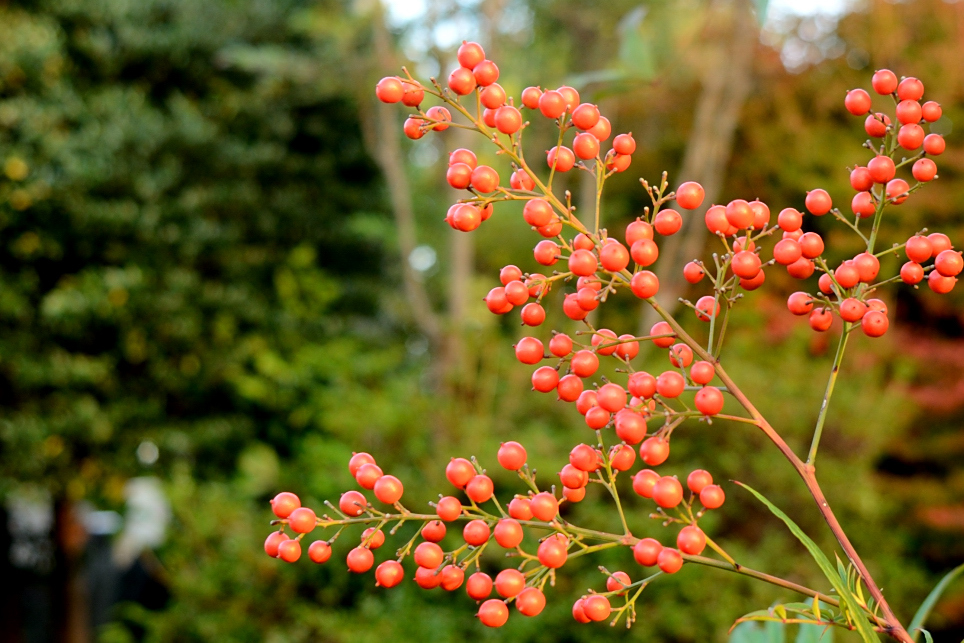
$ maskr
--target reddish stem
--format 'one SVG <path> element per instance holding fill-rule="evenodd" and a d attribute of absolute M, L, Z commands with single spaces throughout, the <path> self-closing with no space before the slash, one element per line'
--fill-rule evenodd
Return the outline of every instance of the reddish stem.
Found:
<path fill-rule="evenodd" d="M 914 643 L 913 639 L 902 625 L 892 610 L 831 509 L 816 479 L 814 467 L 803 462 L 757 409 L 725 371 L 719 362 L 705 351 L 654 299 L 647 300 L 661 316 L 669 323 L 680 339 L 689 345 L 691 349 L 703 359 L 714 364 L 716 372 L 729 391 L 741 404 L 756 422 L 756 424 L 777 447 L 801 477 L 821 513 L 841 547 L 880 607 L 887 625 L 884 632 L 893 638 L 904 643 Z"/>

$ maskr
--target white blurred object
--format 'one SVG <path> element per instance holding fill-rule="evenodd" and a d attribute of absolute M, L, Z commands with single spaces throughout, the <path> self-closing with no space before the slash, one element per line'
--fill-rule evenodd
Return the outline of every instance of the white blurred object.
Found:
<path fill-rule="evenodd" d="M 171 510 L 159 479 L 154 477 L 138 477 L 128 481 L 125 487 L 126 507 L 123 528 L 115 544 L 113 559 L 118 568 L 127 569 L 145 549 L 155 549 L 164 542 L 168 525 L 171 519 Z"/>

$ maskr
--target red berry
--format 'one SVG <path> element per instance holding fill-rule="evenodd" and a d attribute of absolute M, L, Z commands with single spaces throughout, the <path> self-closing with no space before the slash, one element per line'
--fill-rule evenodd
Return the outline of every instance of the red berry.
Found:
<path fill-rule="evenodd" d="M 912 168 L 912 173 L 915 179 L 921 182 L 928 182 L 934 179 L 937 174 L 937 166 L 930 158 L 921 158 L 915 162 Z"/>
<path fill-rule="evenodd" d="M 907 100 L 918 101 L 922 98 L 924 91 L 924 86 L 922 82 L 916 78 L 912 77 L 907 77 L 900 82 L 897 88 L 898 98 L 902 101 Z"/>
<path fill-rule="evenodd" d="M 377 499 L 386 504 L 393 504 L 399 501 L 403 494 L 403 485 L 399 479 L 390 475 L 384 475 L 377 480 L 374 487 L 374 493 Z"/>
<path fill-rule="evenodd" d="M 617 154 L 624 155 L 630 155 L 634 153 L 636 149 L 636 143 L 631 134 L 620 134 L 615 137 L 613 141 L 613 149 Z"/>
<path fill-rule="evenodd" d="M 305 507 L 301 507 L 296 509 L 289 515 L 288 520 L 289 527 L 297 533 L 309 533 L 315 528 L 317 519 L 313 510 Z"/>
<path fill-rule="evenodd" d="M 777 222 L 779 227 L 783 230 L 789 232 L 793 232 L 801 228 L 803 220 L 803 214 L 793 208 L 785 208 L 779 213 Z"/>
<path fill-rule="evenodd" d="M 521 129 L 523 122 L 522 116 L 518 109 L 510 105 L 505 105 L 498 108 L 495 114 L 495 127 L 501 132 L 508 135 L 512 135 Z"/>
<path fill-rule="evenodd" d="M 359 546 L 350 551 L 346 557 L 346 561 L 349 571 L 356 573 L 364 573 L 370 570 L 374 563 L 374 554 L 367 548 Z"/>
<path fill-rule="evenodd" d="M 680 207 L 688 210 L 692 210 L 697 208 L 701 205 L 704 198 L 704 190 L 700 184 L 695 182 L 684 182 L 676 191 L 676 200 Z"/>
<path fill-rule="evenodd" d="M 539 303 L 529 303 L 524 306 L 521 313 L 521 318 L 524 325 L 531 326 L 537 326 L 542 324 L 547 316 L 544 309 Z"/>
<path fill-rule="evenodd" d="M 602 115 L 596 125 L 587 132 L 591 134 L 601 142 L 608 140 L 611 134 L 611 125 L 609 120 Z"/>
<path fill-rule="evenodd" d="M 363 452 L 353 453 L 353 454 L 349 461 L 349 472 L 352 477 L 356 475 L 359 468 L 363 465 L 368 463 L 375 464 L 375 460 L 374 457 L 367 453 Z"/>
<path fill-rule="evenodd" d="M 897 178 L 888 182 L 886 186 L 886 197 L 896 205 L 902 204 L 908 197 L 909 184 L 903 179 Z"/>
<path fill-rule="evenodd" d="M 444 553 L 440 546 L 432 542 L 421 542 L 415 549 L 413 556 L 414 560 L 418 566 L 433 569 L 437 568 L 442 562 L 444 557 Z"/>
<path fill-rule="evenodd" d="M 554 519 L 558 513 L 558 502 L 554 496 L 548 492 L 542 492 L 537 494 L 530 499 L 530 508 L 535 518 L 542 521 L 548 522 Z"/>
<path fill-rule="evenodd" d="M 762 263 L 759 257 L 752 252 L 744 250 L 736 253 L 731 262 L 731 266 L 733 273 L 739 277 L 746 279 L 753 279 L 760 271 Z"/>
<path fill-rule="evenodd" d="M 953 290 L 958 278 L 941 275 L 938 271 L 934 270 L 928 276 L 928 287 L 934 292 L 940 294 L 946 294 Z"/>
<path fill-rule="evenodd" d="M 460 65 L 465 68 L 471 70 L 485 59 L 485 54 L 483 49 L 479 43 L 463 41 L 458 50 L 457 55 L 457 59 Z"/>
<path fill-rule="evenodd" d="M 641 239 L 632 244 L 630 251 L 633 260 L 639 265 L 645 267 L 652 265 L 658 259 L 659 251 L 657 244 L 652 239 Z"/>
<path fill-rule="evenodd" d="M 855 89 L 847 92 L 845 100 L 845 107 L 852 115 L 859 116 L 865 114 L 871 109 L 871 97 L 864 89 Z"/>
<path fill-rule="evenodd" d="M 274 497 L 270 502 L 273 512 L 278 518 L 285 519 L 296 509 L 301 507 L 301 502 L 297 495 L 290 492 L 281 492 Z"/>
<path fill-rule="evenodd" d="M 650 437 L 643 442 L 640 447 L 639 452 L 641 459 L 647 464 L 651 466 L 657 466 L 665 462 L 669 455 L 670 449 L 668 441 L 658 437 Z"/>
<path fill-rule="evenodd" d="M 499 70 L 497 65 L 490 60 L 483 60 L 473 68 L 473 74 L 479 86 L 484 87 L 495 83 L 499 77 Z"/>
<path fill-rule="evenodd" d="M 898 133 L 898 142 L 903 149 L 912 150 L 916 150 L 921 146 L 925 137 L 923 129 L 915 123 L 903 126 Z"/>
<path fill-rule="evenodd" d="M 802 235 L 798 241 L 802 256 L 808 259 L 813 259 L 821 255 L 825 249 L 825 245 L 821 236 L 814 232 L 809 232 Z"/>
<path fill-rule="evenodd" d="M 543 366 L 536 370 L 533 374 L 531 378 L 533 389 L 539 392 L 547 393 L 557 388 L 559 380 L 559 376 L 558 372 L 555 368 L 548 366 Z"/>
<path fill-rule="evenodd" d="M 885 334 L 889 326 L 889 321 L 886 314 L 880 311 L 870 311 L 861 319 L 861 328 L 868 337 L 876 338 Z"/>
<path fill-rule="evenodd" d="M 294 539 L 289 539 L 282 542 L 278 545 L 278 557 L 288 563 L 293 563 L 300 559 L 302 549 L 299 541 Z"/>
<path fill-rule="evenodd" d="M 445 473 L 448 480 L 457 488 L 463 488 L 476 473 L 475 468 L 469 460 L 462 458 L 453 458 L 446 467 Z"/>
<path fill-rule="evenodd" d="M 389 103 L 397 103 L 401 101 L 405 91 L 401 80 L 396 77 L 384 77 L 376 84 L 376 95 L 382 102 Z"/>
<path fill-rule="evenodd" d="M 692 364 L 690 371 L 690 377 L 695 384 L 704 385 L 709 383 L 715 377 L 715 369 L 712 363 L 705 361 L 698 361 Z"/>
<path fill-rule="evenodd" d="M 738 199 L 730 202 L 725 209 L 725 215 L 727 220 L 730 225 L 736 228 L 743 229 L 750 228 L 753 224 L 754 214 L 748 202 L 742 199 Z"/>
<path fill-rule="evenodd" d="M 864 315 L 867 309 L 866 304 L 855 298 L 847 298 L 840 303 L 839 310 L 840 317 L 845 321 L 851 323 L 859 321 Z"/>
<path fill-rule="evenodd" d="M 607 578 L 606 587 L 608 592 L 618 592 L 617 595 L 625 595 L 632 582 L 627 572 L 617 571 Z"/>
<path fill-rule="evenodd" d="M 791 239 L 783 239 L 774 246 L 773 252 L 776 262 L 782 265 L 788 265 L 793 263 L 799 259 L 802 255 L 802 249 L 798 242 Z"/>
<path fill-rule="evenodd" d="M 466 592 L 473 600 L 482 600 L 490 596 L 493 588 L 493 582 L 490 576 L 482 572 L 476 572 L 469 577 L 466 583 Z"/>
<path fill-rule="evenodd" d="M 320 564 L 324 563 L 330 559 L 332 551 L 329 542 L 319 540 L 311 543 L 308 550 L 308 554 L 311 561 L 315 563 Z"/>
<path fill-rule="evenodd" d="M 584 599 L 583 610 L 586 616 L 592 621 L 601 621 L 606 620 L 610 616 L 612 609 L 608 598 L 602 595 L 594 594 Z"/>
<path fill-rule="evenodd" d="M 508 549 L 513 549 L 519 545 L 523 539 L 523 528 L 517 520 L 510 518 L 506 518 L 499 521 L 492 532 L 496 541 L 502 547 Z"/>
<path fill-rule="evenodd" d="M 289 539 L 285 533 L 280 531 L 274 531 L 265 539 L 264 548 L 265 552 L 271 557 L 277 557 L 279 552 L 279 545 Z"/>
<path fill-rule="evenodd" d="M 522 468 L 526 461 L 527 455 L 525 448 L 517 442 L 509 441 L 502 444 L 498 452 L 498 460 L 501 466 L 506 469 L 512 471 L 516 471 Z"/>
<path fill-rule="evenodd" d="M 448 87 L 456 94 L 462 96 L 466 95 L 474 91 L 476 87 L 476 81 L 471 71 L 464 68 L 460 67 L 452 71 L 448 79 Z"/>
<path fill-rule="evenodd" d="M 626 229 L 625 234 L 626 243 L 630 248 L 638 241 L 642 239 L 654 239 L 653 227 L 647 222 L 637 219 L 629 224 Z"/>
<path fill-rule="evenodd" d="M 529 109 L 537 109 L 539 106 L 539 100 L 543 92 L 537 87 L 530 86 L 523 90 L 521 97 L 521 101 L 524 106 Z"/>
<path fill-rule="evenodd" d="M 701 321 L 707 322 L 711 319 L 719 315 L 720 309 L 720 305 L 716 300 L 714 296 L 706 295 L 697 300 L 695 311 L 696 317 Z"/>
<path fill-rule="evenodd" d="M 553 569 L 559 568 L 565 564 L 568 555 L 567 552 L 569 544 L 567 538 L 560 534 L 555 534 L 546 538 L 539 546 L 537 552 L 539 562 L 546 567 Z"/>
<path fill-rule="evenodd" d="M 509 504 L 508 508 L 509 514 L 511 517 L 517 520 L 532 520 L 532 514 L 529 499 L 524 497 L 515 497 Z"/>
<path fill-rule="evenodd" d="M 866 167 L 858 166 L 851 171 L 850 178 L 850 182 L 853 189 L 859 191 L 866 191 L 871 189 L 874 185 L 874 181 L 869 171 Z"/>
<path fill-rule="evenodd" d="M 604 269 L 610 272 L 619 272 L 626 268 L 629 262 L 630 256 L 629 251 L 620 243 L 614 240 L 610 240 L 602 246 L 599 252 L 599 259 Z"/>
<path fill-rule="evenodd" d="M 600 115 L 598 108 L 594 105 L 587 103 L 576 105 L 572 112 L 572 122 L 579 130 L 588 130 L 595 126 L 599 121 Z"/>
<path fill-rule="evenodd" d="M 830 211 L 832 207 L 832 200 L 828 193 L 822 189 L 818 189 L 808 192 L 805 200 L 805 204 L 808 211 L 816 216 L 820 216 L 824 215 Z"/>
<path fill-rule="evenodd" d="M 787 307 L 792 314 L 800 316 L 810 313 L 813 309 L 813 299 L 809 293 L 799 291 L 790 295 L 787 301 Z"/>
<path fill-rule="evenodd" d="M 895 111 L 897 119 L 902 125 L 915 124 L 921 120 L 922 112 L 920 104 L 915 100 L 902 100 L 897 105 Z"/>
<path fill-rule="evenodd" d="M 875 113 L 867 116 L 864 124 L 865 130 L 869 136 L 876 138 L 881 138 L 885 136 L 887 132 L 891 122 L 887 115 L 879 113 Z"/>
<path fill-rule="evenodd" d="M 505 90 L 497 83 L 493 83 L 481 91 L 480 95 L 480 99 L 483 105 L 487 108 L 497 110 L 505 104 L 507 96 Z"/>
<path fill-rule="evenodd" d="M 913 261 L 907 261 L 901 268 L 900 275 L 903 282 L 911 285 L 916 284 L 923 280 L 924 276 L 924 272 L 921 265 Z"/>
<path fill-rule="evenodd" d="M 936 156 L 942 154 L 945 149 L 945 142 L 943 138 L 940 134 L 932 133 L 925 136 L 923 143 L 923 150 L 929 155 Z"/>
<path fill-rule="evenodd" d="M 672 235 L 679 231 L 682 226 L 682 217 L 675 211 L 671 209 L 666 209 L 658 212 L 655 216 L 653 222 L 654 229 L 660 234 L 666 236 Z"/>
<path fill-rule="evenodd" d="M 676 506 L 682 501 L 683 495 L 682 485 L 675 477 L 663 476 L 655 485 L 653 489 L 653 499 L 661 508 L 671 508 Z"/>
<path fill-rule="evenodd" d="M 575 163 L 575 156 L 571 149 L 565 146 L 555 146 L 548 151 L 547 158 L 547 163 L 549 167 L 554 169 L 559 172 L 567 172 L 572 169 Z"/>
<path fill-rule="evenodd" d="M 463 537 L 466 543 L 471 546 L 479 546 L 487 542 L 491 534 L 488 524 L 484 520 L 477 519 L 468 522 L 463 529 Z"/>
<path fill-rule="evenodd" d="M 654 296 L 658 293 L 659 287 L 659 282 L 657 276 L 650 271 L 645 270 L 635 273 L 631 279 L 630 286 L 632 291 L 638 298 L 646 299 Z"/>
<path fill-rule="evenodd" d="M 583 471 L 590 472 L 597 470 L 599 466 L 599 458 L 595 449 L 585 444 L 579 444 L 571 450 L 569 458 L 571 464 L 578 469 Z"/>
<path fill-rule="evenodd" d="M 664 548 L 658 541 L 652 538 L 646 538 L 637 542 L 633 548 L 634 558 L 638 564 L 649 567 L 657 564 L 659 556 Z"/>
<path fill-rule="evenodd" d="M 691 555 L 699 555 L 704 550 L 706 543 L 706 539 L 705 535 L 701 529 L 694 525 L 690 525 L 683 528 L 679 533 L 677 539 L 677 547 L 683 553 Z"/>
<path fill-rule="evenodd" d="M 724 404 L 724 398 L 722 393 L 718 388 L 711 386 L 706 386 L 696 393 L 695 400 L 695 405 L 698 410 L 707 416 L 715 415 L 722 411 Z"/>
<path fill-rule="evenodd" d="M 960 253 L 950 249 L 942 250 L 936 257 L 934 265 L 936 271 L 945 277 L 955 277 L 961 273 L 964 268 L 964 259 Z"/>
<path fill-rule="evenodd" d="M 691 472 L 687 478 L 687 488 L 693 493 L 698 494 L 706 487 L 712 484 L 713 480 L 711 474 L 707 471 L 700 469 Z"/>
<path fill-rule="evenodd" d="M 339 508 L 341 512 L 351 517 L 355 517 L 362 514 L 367 506 L 367 500 L 359 491 L 348 491 L 341 495 L 339 502 Z"/>
<path fill-rule="evenodd" d="M 660 553 L 657 560 L 657 564 L 661 571 L 667 574 L 672 574 L 678 572 L 681 568 L 683 564 L 683 558 L 679 551 L 669 548 L 664 548 Z"/>
<path fill-rule="evenodd" d="M 629 379 L 628 384 L 628 388 L 631 394 L 641 399 L 651 398 L 656 393 L 656 378 L 646 372 L 640 372 L 632 373 Z M 671 341 L 674 338 L 666 338 Z"/>
<path fill-rule="evenodd" d="M 633 478 L 633 491 L 644 498 L 653 498 L 654 488 L 661 477 L 658 473 L 650 469 L 642 469 Z"/>
<path fill-rule="evenodd" d="M 480 606 L 477 616 L 485 626 L 495 628 L 503 626 L 508 621 L 509 612 L 508 608 L 504 602 L 498 599 L 489 599 Z"/>
<path fill-rule="evenodd" d="M 705 487 L 700 491 L 699 496 L 701 504 L 708 509 L 717 509 L 724 503 L 725 495 L 721 487 L 712 484 Z"/>
<path fill-rule="evenodd" d="M 922 118 L 927 122 L 931 123 L 940 119 L 942 115 L 942 110 L 941 105 L 933 101 L 928 101 L 922 105 Z"/>
<path fill-rule="evenodd" d="M 378 565 L 375 572 L 376 586 L 380 587 L 389 588 L 395 587 L 403 581 L 404 577 L 404 570 L 402 566 L 399 562 L 392 560 L 387 560 Z"/>
<path fill-rule="evenodd" d="M 433 542 L 439 542 L 445 537 L 447 530 L 444 523 L 439 520 L 434 520 L 426 523 L 421 531 L 421 535 L 426 541 Z M 457 499 L 452 498 L 457 501 Z M 459 512 L 461 511 L 459 507 Z"/>
<path fill-rule="evenodd" d="M 896 167 L 894 162 L 889 156 L 878 155 L 869 161 L 867 167 L 873 179 L 876 183 L 883 184 L 893 179 L 896 171 Z"/>
<path fill-rule="evenodd" d="M 581 159 L 586 160 L 595 158 L 599 153 L 599 140 L 589 132 L 584 132 L 579 134 L 574 138 L 572 148 L 576 156 Z"/>
<path fill-rule="evenodd" d="M 489 500 L 492 496 L 494 489 L 493 481 L 487 476 L 482 473 L 473 477 L 468 483 L 465 488 L 466 495 L 475 502 L 480 504 Z"/>
<path fill-rule="evenodd" d="M 684 279 L 691 284 L 695 284 L 702 280 L 705 274 L 705 272 L 701 264 L 696 261 L 691 261 L 684 266 L 683 273 Z"/>
<path fill-rule="evenodd" d="M 516 606 L 520 613 L 526 616 L 536 616 L 542 612 L 546 604 L 546 599 L 544 593 L 539 589 L 535 587 L 528 587 L 521 592 L 516 598 Z"/>
<path fill-rule="evenodd" d="M 898 80 L 895 73 L 887 69 L 883 69 L 875 72 L 872 79 L 872 85 L 875 91 L 881 95 L 885 95 L 893 93 L 898 88 Z"/>
<path fill-rule="evenodd" d="M 868 190 L 863 192 L 859 192 L 852 198 L 851 207 L 854 214 L 862 218 L 866 218 L 872 216 L 876 213 L 877 203 L 873 194 Z"/>
<path fill-rule="evenodd" d="M 674 398 L 679 396 L 683 391 L 685 387 L 685 380 L 679 372 L 675 371 L 665 371 L 656 379 L 656 389 L 660 396 L 668 398 Z"/>
<path fill-rule="evenodd" d="M 433 106 L 426 111 L 426 118 L 430 121 L 436 121 L 432 124 L 430 124 L 430 128 L 435 131 L 442 131 L 447 130 L 452 119 L 449 110 L 441 106 Z"/>
<path fill-rule="evenodd" d="M 633 466 L 636 456 L 633 448 L 626 444 L 617 444 L 612 447 L 609 454 L 610 462 L 610 466 L 617 471 L 627 471 Z"/>
<path fill-rule="evenodd" d="M 495 583 L 495 588 L 498 594 L 505 598 L 510 598 L 518 595 L 525 586 L 525 578 L 523 574 L 516 569 L 504 569 L 496 576 Z"/>

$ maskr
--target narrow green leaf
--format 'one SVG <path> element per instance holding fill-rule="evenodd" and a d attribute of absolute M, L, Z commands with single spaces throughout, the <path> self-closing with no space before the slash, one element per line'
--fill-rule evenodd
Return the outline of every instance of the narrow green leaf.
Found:
<path fill-rule="evenodd" d="M 814 597 L 812 604 L 812 610 L 817 620 L 821 620 L 821 615 L 819 603 L 819 599 Z"/>
<path fill-rule="evenodd" d="M 841 612 L 853 612 L 853 621 L 862 640 L 866 643 L 879 643 L 879 639 L 867 619 L 858 606 L 857 602 L 846 581 L 846 569 L 842 578 L 826 556 L 809 536 L 781 510 L 774 505 L 761 494 L 747 485 L 737 482 L 741 486 L 749 491 L 759 500 L 768 507 L 773 514 L 784 522 L 791 531 L 807 549 L 841 599 Z"/>
<path fill-rule="evenodd" d="M 908 632 L 917 640 L 917 635 L 913 633 L 919 629 L 924 633 L 926 639 L 930 642 L 930 636 L 922 627 L 932 609 L 948 585 L 959 575 L 964 571 L 964 563 L 949 572 L 934 588 L 925 599 L 916 612 L 908 628 Z"/>
<path fill-rule="evenodd" d="M 927 630 L 921 629 L 920 630 L 923 634 L 925 638 L 926 643 L 933 643 L 933 639 L 931 635 Z"/>

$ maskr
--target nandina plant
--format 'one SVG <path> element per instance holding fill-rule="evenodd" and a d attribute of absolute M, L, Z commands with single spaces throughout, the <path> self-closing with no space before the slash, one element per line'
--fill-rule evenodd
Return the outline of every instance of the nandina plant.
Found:
<path fill-rule="evenodd" d="M 835 516 L 816 477 L 816 461 L 835 382 L 851 333 L 880 337 L 889 329 L 888 308 L 877 292 L 898 280 L 947 294 L 954 287 L 964 262 L 945 234 L 922 232 L 885 248 L 877 237 L 883 216 L 938 176 L 934 158 L 944 151 L 943 137 L 923 129 L 942 116 L 939 103 L 923 100 L 923 82 L 880 69 L 871 79 L 874 93 L 893 100 L 892 108 L 876 113 L 870 92 L 858 88 L 846 94 L 845 109 L 865 119 L 867 164 L 850 170 L 852 216 L 839 211 L 823 188 L 806 193 L 803 210 L 782 208 L 773 225 L 767 204 L 739 199 L 706 209 L 704 222 L 720 246 L 708 262 L 695 257 L 682 271 L 688 283 L 705 286 L 705 295 L 684 304 L 706 328 L 692 335 L 658 302 L 659 280 L 648 268 L 658 260 L 660 239 L 680 231 L 685 211 L 699 209 L 705 196 L 700 184 L 685 181 L 671 192 L 665 173 L 657 185 L 640 180 L 653 205 L 617 235 L 602 226 L 601 196 L 608 178 L 629 168 L 637 145 L 630 133 L 612 135 L 610 121 L 572 87 L 524 89 L 517 107 L 498 82 L 499 70 L 477 43 L 465 42 L 447 84 L 419 82 L 409 74 L 381 79 L 375 90 L 380 100 L 414 108 L 403 129 L 411 140 L 456 127 L 476 131 L 506 164 L 502 170 L 479 164 L 475 152 L 460 148 L 450 155 L 446 181 L 467 195 L 447 211 L 446 222 L 466 234 L 480 227 L 505 201 L 524 201 L 523 218 L 543 239 L 534 245 L 534 258 L 549 274 L 526 273 L 512 264 L 504 267 L 484 303 L 492 313 L 505 316 L 520 306 L 522 323 L 538 329 L 546 318 L 544 304 L 561 305 L 566 316 L 586 326 L 572 336 L 558 332 L 522 338 L 514 347 L 518 361 L 533 368 L 532 388 L 574 405 L 594 434 L 595 443 L 576 444 L 554 480 L 542 480 L 528 467 L 526 449 L 517 442 L 504 442 L 495 456 L 500 466 L 518 473 L 523 491 L 499 500 L 492 481 L 478 459 L 453 458 L 444 470 L 455 491 L 431 503 L 434 513 L 417 513 L 403 506 L 403 482 L 384 473 L 370 453 L 354 453 L 347 466 L 362 490 L 348 490 L 320 516 L 288 491 L 272 499 L 276 528 L 265 541 L 265 552 L 290 563 L 300 560 L 304 537 L 318 529 L 335 531 L 307 546 L 308 557 L 317 564 L 330 560 L 334 540 L 351 527 L 361 531 L 345 560 L 351 573 L 374 572 L 376 586 L 389 589 L 404 581 L 406 558 L 415 561 L 414 581 L 425 589 L 466 590 L 483 625 L 496 628 L 507 622 L 512 603 L 522 616 L 537 616 L 546 605 L 546 589 L 569 559 L 621 547 L 637 566 L 632 572 L 601 569 L 600 587 L 574 600 L 572 614 L 577 621 L 635 622 L 635 605 L 646 586 L 690 563 L 725 570 L 795 591 L 807 599 L 748 614 L 739 620 L 768 620 L 856 630 L 864 641 L 878 641 L 878 632 L 905 643 L 915 640 L 925 617 L 950 576 L 934 591 L 907 627 L 899 620 Z M 686 421 L 741 423 L 761 430 L 796 471 L 845 554 L 833 562 L 784 513 L 748 485 L 736 483 L 765 504 L 805 546 L 833 589 L 822 591 L 740 565 L 700 527 L 703 515 L 724 506 L 725 491 L 707 470 L 695 470 L 683 481 L 656 471 L 669 457 L 674 431 Z M 790 314 L 808 316 L 812 330 L 825 333 L 839 316 L 843 329 L 807 455 L 796 454 L 726 370 L 721 355 L 731 310 L 765 282 L 766 272 L 782 268 L 806 285 L 786 301 Z M 647 302 L 662 318 L 644 337 L 593 327 L 586 316 L 623 290 Z M 612 534 L 564 519 L 559 508 L 584 500 L 589 483 L 606 489 L 623 528 Z M 807 216 L 831 216 L 859 239 L 864 251 L 834 267 L 826 261 L 822 236 L 802 230 Z M 552 188 L 556 175 L 576 170 L 590 173 L 596 182 L 595 211 L 579 212 Z M 666 542 L 632 535 L 625 516 L 628 490 L 654 505 L 651 516 L 673 531 Z M 556 128 L 559 140 L 542 161 L 530 164 L 523 154 L 523 134 L 532 124 L 524 114 Z M 667 353 L 667 369 L 655 375 L 633 367 L 642 342 L 650 342 Z M 375 567 L 376 551 L 406 523 L 419 525 L 413 536 Z M 498 546 L 514 563 L 492 577 L 480 570 L 480 555 Z M 898 275 L 881 275 L 879 258 L 889 253 L 907 255 Z M 622 381 L 610 381 L 597 375 L 601 359 L 614 360 Z M 722 413 L 727 396 L 736 401 L 738 413 Z M 462 530 L 459 541 L 445 536 L 456 525 Z M 440 104 L 422 109 L 429 95 Z M 762 246 L 776 236 L 770 252 Z"/>

